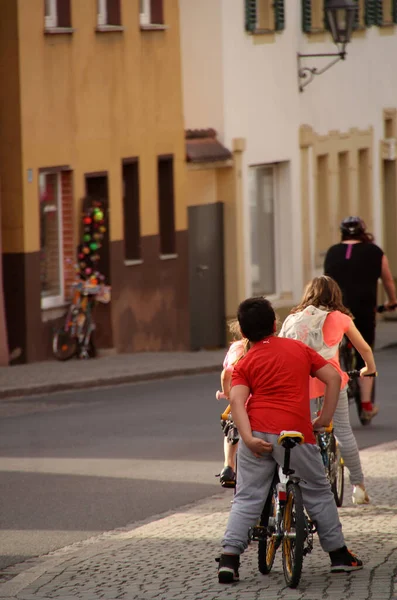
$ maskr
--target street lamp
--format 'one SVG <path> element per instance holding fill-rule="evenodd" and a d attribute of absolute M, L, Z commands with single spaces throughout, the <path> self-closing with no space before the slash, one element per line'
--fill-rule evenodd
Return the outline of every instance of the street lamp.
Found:
<path fill-rule="evenodd" d="M 337 53 L 307 54 L 302 54 L 298 53 L 298 66 L 299 90 L 301 91 L 313 80 L 314 76 L 322 74 L 340 60 L 344 60 L 346 55 L 346 45 L 350 42 L 358 5 L 354 0 L 325 0 L 325 16 L 334 42 L 338 49 Z M 302 66 L 302 59 L 311 57 L 336 57 L 331 62 L 321 69 Z"/>

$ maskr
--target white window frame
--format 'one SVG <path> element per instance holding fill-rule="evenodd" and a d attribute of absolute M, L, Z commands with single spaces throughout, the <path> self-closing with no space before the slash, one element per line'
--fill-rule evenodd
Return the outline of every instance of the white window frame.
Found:
<path fill-rule="evenodd" d="M 151 4 L 150 0 L 140 0 L 140 25 L 143 26 L 151 25 Z"/>
<path fill-rule="evenodd" d="M 56 173 L 57 179 L 57 196 L 56 200 L 57 204 L 58 218 L 57 223 L 58 229 L 59 251 L 59 258 L 58 262 L 59 266 L 60 294 L 55 296 L 41 296 L 41 308 L 42 310 L 58 307 L 64 304 L 65 300 L 64 279 L 63 240 L 63 230 L 62 205 L 61 171 Z M 51 171 L 42 171 L 39 176 L 39 181 L 40 191 L 41 193 L 41 177 L 54 173 Z"/>
<path fill-rule="evenodd" d="M 98 0 L 98 9 L 97 22 L 98 26 L 106 26 L 108 23 L 107 6 L 107 4 L 106 0 Z"/>
<path fill-rule="evenodd" d="M 58 24 L 57 4 L 57 0 L 45 0 L 45 28 L 49 29 L 52 28 L 56 28 Z"/>

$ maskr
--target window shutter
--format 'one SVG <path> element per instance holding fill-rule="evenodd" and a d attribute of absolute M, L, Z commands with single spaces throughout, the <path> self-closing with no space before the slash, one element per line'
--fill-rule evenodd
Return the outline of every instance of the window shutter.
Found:
<path fill-rule="evenodd" d="M 397 23 L 397 0 L 393 0 L 392 6 L 393 18 L 393 23 Z"/>
<path fill-rule="evenodd" d="M 377 1 L 375 0 L 366 0 L 365 3 L 365 23 L 367 27 L 371 27 L 371 26 L 376 24 L 377 20 Z"/>
<path fill-rule="evenodd" d="M 284 30 L 285 26 L 285 4 L 284 0 L 274 0 L 275 22 L 275 29 L 276 31 L 280 31 Z"/>
<path fill-rule="evenodd" d="M 154 24 L 164 24 L 163 4 L 163 0 L 150 0 L 151 2 L 150 9 L 151 7 L 151 23 Z"/>
<path fill-rule="evenodd" d="M 375 21 L 376 25 L 382 25 L 383 23 L 383 2 L 376 2 L 375 5 Z"/>
<path fill-rule="evenodd" d="M 312 19 L 311 0 L 302 0 L 302 30 L 307 33 L 311 32 Z"/>
<path fill-rule="evenodd" d="M 354 0 L 357 5 L 356 11 L 355 12 L 355 16 L 353 24 L 353 30 L 355 30 L 359 29 L 360 25 L 360 11 L 359 0 Z"/>
<path fill-rule="evenodd" d="M 245 0 L 245 27 L 246 31 L 250 32 L 254 32 L 256 30 L 257 16 L 257 5 L 256 0 Z"/>
<path fill-rule="evenodd" d="M 106 0 L 107 18 L 107 25 L 121 26 L 121 15 L 120 0 Z"/>
<path fill-rule="evenodd" d="M 71 27 L 71 9 L 70 0 L 57 0 L 57 26 L 66 28 Z"/>

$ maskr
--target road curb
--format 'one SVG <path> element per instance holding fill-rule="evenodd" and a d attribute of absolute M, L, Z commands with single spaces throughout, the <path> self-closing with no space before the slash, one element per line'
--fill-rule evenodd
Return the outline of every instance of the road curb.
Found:
<path fill-rule="evenodd" d="M 162 370 L 146 373 L 123 375 L 113 377 L 95 378 L 87 380 L 63 382 L 58 383 L 30 385 L 11 389 L 0 390 L 0 400 L 9 399 L 46 394 L 57 392 L 73 391 L 101 387 L 108 387 L 148 381 L 162 379 L 208 373 L 219 372 L 221 368 L 218 363 L 214 365 L 190 367 L 175 369 Z"/>

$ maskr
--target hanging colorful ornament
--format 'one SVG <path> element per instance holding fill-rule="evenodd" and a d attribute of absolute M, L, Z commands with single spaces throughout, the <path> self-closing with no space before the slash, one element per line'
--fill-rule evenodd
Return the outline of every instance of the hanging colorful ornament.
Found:
<path fill-rule="evenodd" d="M 83 221 L 83 222 L 85 225 L 89 225 L 93 222 L 92 221 L 91 217 L 85 217 Z"/>
<path fill-rule="evenodd" d="M 94 242 L 90 244 L 90 248 L 93 252 L 94 251 L 98 248 L 98 245 Z"/>
<path fill-rule="evenodd" d="M 106 232 L 106 227 L 104 227 L 103 225 L 99 227 L 99 230 L 102 234 Z"/>
<path fill-rule="evenodd" d="M 83 259 L 84 258 L 84 254 L 83 253 L 79 253 L 78 256 L 79 260 Z"/>
<path fill-rule="evenodd" d="M 83 253 L 85 254 L 89 254 L 90 252 L 90 248 L 86 246 L 84 246 L 83 249 Z"/>
<path fill-rule="evenodd" d="M 102 211 L 98 209 L 94 214 L 94 220 L 98 222 L 102 221 L 104 217 L 104 215 Z"/>
<path fill-rule="evenodd" d="M 84 242 L 89 242 L 91 239 L 91 235 L 89 234 L 85 234 L 83 237 Z"/>
<path fill-rule="evenodd" d="M 88 276 L 92 271 L 92 269 L 90 268 L 87 268 L 86 267 L 85 272 Z"/>

